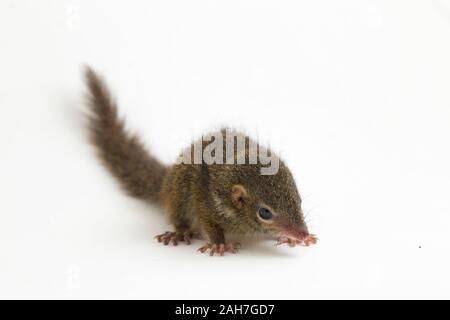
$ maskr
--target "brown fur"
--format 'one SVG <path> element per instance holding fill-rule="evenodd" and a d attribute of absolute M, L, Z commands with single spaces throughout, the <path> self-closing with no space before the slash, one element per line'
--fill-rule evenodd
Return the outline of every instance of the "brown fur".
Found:
<path fill-rule="evenodd" d="M 159 193 L 166 171 L 166 167 L 155 158 L 148 153 L 136 135 L 131 135 L 125 131 L 124 124 L 118 117 L 116 104 L 110 93 L 100 77 L 90 68 L 86 66 L 85 73 L 85 78 L 89 90 L 88 103 L 91 112 L 90 121 L 90 127 L 91 139 L 93 143 L 98 149 L 100 157 L 109 170 L 117 179 L 128 193 L 133 196 L 157 202 L 159 201 Z"/>
<path fill-rule="evenodd" d="M 241 234 L 266 233 L 276 235 L 293 231 L 307 233 L 301 208 L 301 200 L 291 173 L 281 159 L 278 173 L 274 175 L 260 175 L 261 164 L 226 165 L 214 164 L 175 164 L 167 168 L 146 151 L 136 136 L 130 135 L 125 131 L 123 122 L 118 119 L 116 104 L 99 76 L 90 69 L 86 68 L 85 76 L 90 93 L 89 98 L 89 107 L 93 114 L 90 121 L 91 135 L 103 161 L 111 172 L 131 195 L 162 204 L 178 235 L 199 232 L 205 235 L 211 243 L 218 244 L 225 243 L 225 233 L 229 232 Z M 273 221 L 262 221 L 257 215 L 258 209 L 263 205 L 276 214 Z M 246 142 L 245 159 L 248 164 L 248 146 L 251 138 L 245 137 Z M 225 135 L 225 129 L 219 133 Z M 203 142 L 204 148 L 208 142 Z M 235 161 L 237 156 L 235 151 Z"/>

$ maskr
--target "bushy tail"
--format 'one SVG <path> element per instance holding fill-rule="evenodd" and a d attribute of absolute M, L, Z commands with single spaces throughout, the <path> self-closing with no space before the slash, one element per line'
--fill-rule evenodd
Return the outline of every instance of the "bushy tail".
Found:
<path fill-rule="evenodd" d="M 123 187 L 130 195 L 155 202 L 159 202 L 159 193 L 167 168 L 151 155 L 149 154 L 136 135 L 131 135 L 125 130 L 123 121 L 118 118 L 117 106 L 108 89 L 100 76 L 98 76 L 91 68 L 85 67 L 85 79 L 89 90 L 88 97 L 88 105 L 91 112 L 89 119 L 89 124 L 91 137 L 93 144 L 97 147 L 100 157 L 108 169 L 119 181 Z"/>

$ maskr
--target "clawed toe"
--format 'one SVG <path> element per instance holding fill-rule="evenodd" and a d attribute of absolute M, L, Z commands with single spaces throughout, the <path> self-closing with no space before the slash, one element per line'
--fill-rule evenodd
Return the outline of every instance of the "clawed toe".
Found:
<path fill-rule="evenodd" d="M 211 256 L 215 256 L 213 255 L 217 254 L 221 256 L 224 256 L 225 252 L 233 253 L 234 254 L 238 252 L 240 247 L 240 243 L 236 242 L 235 243 L 231 243 L 223 244 L 225 243 L 215 244 L 211 244 L 209 243 L 203 246 L 198 249 L 199 252 L 204 253 L 209 250 L 209 255 Z"/>
<path fill-rule="evenodd" d="M 155 238 L 160 244 L 161 242 L 165 245 L 169 245 L 170 244 L 174 246 L 177 246 L 179 241 L 185 242 L 188 245 L 192 244 L 191 243 L 191 234 L 188 232 L 180 233 L 167 231 L 165 233 L 155 236 Z"/>
<path fill-rule="evenodd" d="M 307 246 L 309 246 L 313 244 L 316 244 L 318 240 L 317 236 L 313 234 L 311 234 L 307 236 L 304 240 L 302 245 Z"/>

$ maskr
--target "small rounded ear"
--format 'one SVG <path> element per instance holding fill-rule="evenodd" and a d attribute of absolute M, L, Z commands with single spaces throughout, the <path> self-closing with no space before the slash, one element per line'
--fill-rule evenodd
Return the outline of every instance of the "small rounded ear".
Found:
<path fill-rule="evenodd" d="M 231 194 L 231 200 L 233 204 L 236 208 L 240 209 L 244 206 L 245 202 L 245 201 L 248 197 L 248 195 L 246 189 L 241 185 L 235 185 L 232 187 Z"/>

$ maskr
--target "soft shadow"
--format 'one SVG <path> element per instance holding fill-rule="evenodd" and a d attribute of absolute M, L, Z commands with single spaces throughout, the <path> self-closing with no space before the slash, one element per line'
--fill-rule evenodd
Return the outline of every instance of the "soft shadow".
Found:
<path fill-rule="evenodd" d="M 243 249 L 242 254 L 252 258 L 266 258 L 269 256 L 281 257 L 286 258 L 298 258 L 296 250 L 300 248 L 287 248 L 292 250 L 287 251 L 284 247 L 275 245 L 276 241 L 264 239 L 261 240 L 250 240 L 240 241 L 242 245 Z"/>

